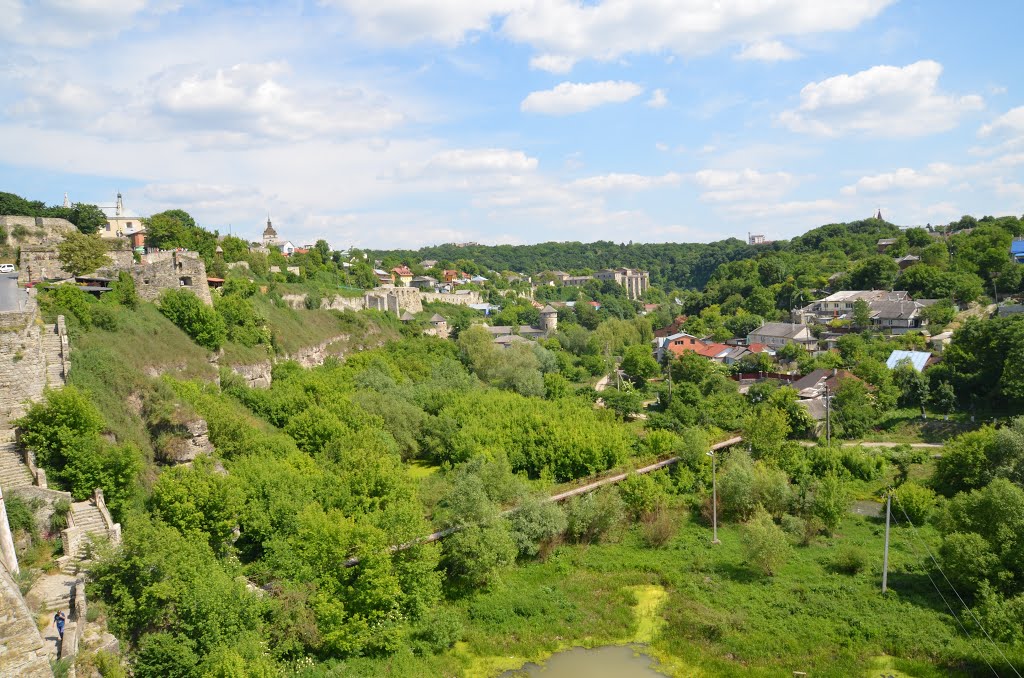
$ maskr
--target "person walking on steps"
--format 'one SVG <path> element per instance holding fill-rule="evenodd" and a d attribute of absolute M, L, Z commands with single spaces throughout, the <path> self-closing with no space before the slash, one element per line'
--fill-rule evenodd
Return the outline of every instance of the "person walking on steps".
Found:
<path fill-rule="evenodd" d="M 63 610 L 59 610 L 54 616 L 54 622 L 57 628 L 60 639 L 63 640 L 64 630 L 65 625 L 66 621 L 66 616 Z"/>

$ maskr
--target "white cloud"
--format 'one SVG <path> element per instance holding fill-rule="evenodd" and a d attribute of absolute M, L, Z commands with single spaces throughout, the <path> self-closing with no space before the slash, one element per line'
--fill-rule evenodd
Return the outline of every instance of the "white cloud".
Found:
<path fill-rule="evenodd" d="M 797 178 L 787 172 L 777 172 L 763 173 L 757 170 L 747 168 L 740 170 L 705 169 L 695 172 L 692 179 L 703 191 L 700 199 L 710 202 L 746 201 L 758 199 L 777 198 L 798 184 Z"/>
<path fill-rule="evenodd" d="M 522 5 L 523 0 L 322 0 L 323 4 L 340 8 L 353 18 L 355 23 L 356 33 L 360 38 L 373 40 L 395 45 L 406 45 L 422 41 L 432 41 L 453 46 L 463 41 L 469 33 L 488 31 L 494 18 L 504 15 Z"/>
<path fill-rule="evenodd" d="M 650 98 L 646 103 L 647 106 L 652 108 L 659 109 L 665 107 L 668 103 L 668 101 L 665 89 L 654 89 Z"/>
<path fill-rule="evenodd" d="M 669 145 L 663 142 L 655 142 L 655 149 L 661 152 L 666 152 L 670 149 Z"/>
<path fill-rule="evenodd" d="M 539 162 L 536 158 L 527 156 L 524 152 L 497 148 L 485 149 L 456 149 L 443 151 L 436 154 L 426 163 L 424 170 L 429 171 L 458 172 L 509 172 L 513 173 L 530 172 L 537 168 Z"/>
<path fill-rule="evenodd" d="M 178 9 L 177 3 L 142 0 L 52 0 L 41 2 L 29 2 L 25 0 L 0 0 L 0 38 L 11 42 L 38 45 L 44 42 L 46 47 L 80 47 L 104 38 L 116 36 L 141 20 Z"/>
<path fill-rule="evenodd" d="M 802 57 L 801 53 L 779 41 L 767 41 L 750 44 L 744 47 L 735 57 L 738 60 L 749 60 L 770 62 L 794 60 Z"/>
<path fill-rule="evenodd" d="M 576 62 L 575 58 L 571 57 L 552 55 L 540 55 L 531 58 L 530 63 L 531 68 L 558 74 L 563 74 L 571 71 Z"/>
<path fill-rule="evenodd" d="M 855 133 L 878 137 L 920 136 L 948 130 L 956 126 L 963 114 L 982 109 L 983 103 L 981 96 L 971 95 L 958 97 L 940 93 L 936 88 L 943 67 L 935 61 L 920 61 L 904 67 L 878 66 L 850 75 L 844 74 L 806 85 L 800 92 L 800 104 L 797 108 L 783 112 L 779 117 L 780 122 L 794 131 L 832 137 Z"/>
<path fill-rule="evenodd" d="M 532 92 L 521 102 L 520 109 L 525 112 L 553 115 L 564 115 L 582 112 L 610 103 L 623 103 L 643 93 L 643 88 L 634 83 L 626 81 L 601 81 L 603 82 L 584 83 L 563 82 L 552 89 Z"/>
<path fill-rule="evenodd" d="M 576 180 L 570 184 L 570 188 L 596 192 L 605 192 L 617 190 L 639 191 L 668 186 L 678 186 L 684 178 L 681 174 L 671 172 L 658 176 L 654 176 L 626 173 L 613 173 L 589 177 Z"/>
<path fill-rule="evenodd" d="M 847 0 L 841 3 L 824 3 L 819 0 L 771 0 L 755 3 L 744 0 L 722 0 L 712 3 L 702 0 L 601 0 L 584 3 L 574 0 L 321 0 L 324 4 L 342 9 L 353 20 L 357 37 L 395 45 L 405 45 L 427 40 L 455 46 L 474 34 L 497 30 L 511 40 L 532 46 L 539 54 L 530 61 L 533 68 L 565 74 L 581 59 L 613 60 L 632 53 L 653 54 L 668 52 L 684 55 L 706 54 L 734 44 L 748 45 L 769 60 L 792 57 L 792 51 L 778 43 L 778 37 L 807 35 L 850 30 L 873 18 L 896 0 Z"/>
<path fill-rule="evenodd" d="M 992 122 L 981 127 L 978 133 L 980 137 L 990 137 L 1005 136 L 1016 137 L 1024 134 L 1024 105 L 1010 110 L 997 118 Z"/>
<path fill-rule="evenodd" d="M 841 188 L 841 193 L 845 195 L 869 194 L 900 190 L 911 190 L 931 188 L 947 184 L 953 175 L 955 169 L 951 165 L 940 163 L 935 163 L 928 166 L 926 171 L 918 171 L 911 168 L 900 168 L 894 171 L 863 177 L 854 184 Z"/>
<path fill-rule="evenodd" d="M 151 76 L 138 83 L 125 82 L 119 90 L 100 82 L 90 86 L 66 83 L 56 75 L 41 70 L 20 75 L 23 95 L 14 99 L 5 111 L 13 120 L 51 129 L 73 129 L 108 139 L 158 140 L 172 133 L 198 148 L 237 148 L 255 144 L 302 141 L 317 138 L 350 138 L 374 135 L 401 125 L 408 118 L 385 96 L 357 85 L 346 88 L 301 82 L 284 62 L 239 64 L 226 68 L 193 71 L 178 67 Z"/>
<path fill-rule="evenodd" d="M 685 55 L 706 54 L 733 44 L 767 43 L 779 37 L 851 30 L 878 14 L 894 0 L 853 0 L 831 4 L 818 0 L 774 0 L 753 3 L 746 0 L 722 0 L 712 3 L 705 0 L 608 0 L 584 3 L 577 0 L 546 0 L 524 3 L 509 14 L 502 26 L 502 32 L 513 40 L 531 45 L 546 57 L 612 60 L 631 53 L 647 54 L 669 52 Z"/>

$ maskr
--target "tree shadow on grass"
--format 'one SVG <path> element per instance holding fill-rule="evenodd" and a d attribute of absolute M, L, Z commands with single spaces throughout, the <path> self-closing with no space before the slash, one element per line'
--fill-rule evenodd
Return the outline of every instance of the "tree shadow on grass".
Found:
<path fill-rule="evenodd" d="M 714 569 L 717 573 L 736 583 L 743 584 L 749 584 L 762 582 L 771 578 L 758 570 L 753 565 L 742 563 L 723 563 L 717 565 Z"/>
<path fill-rule="evenodd" d="M 890 572 L 888 576 L 888 588 L 898 594 L 900 598 L 917 606 L 927 608 L 940 613 L 950 614 L 946 601 L 959 618 L 966 614 L 958 598 L 938 573 L 931 573 L 931 582 L 927 573 L 923 572 Z M 937 593 L 935 586 L 941 591 L 942 597 Z"/>

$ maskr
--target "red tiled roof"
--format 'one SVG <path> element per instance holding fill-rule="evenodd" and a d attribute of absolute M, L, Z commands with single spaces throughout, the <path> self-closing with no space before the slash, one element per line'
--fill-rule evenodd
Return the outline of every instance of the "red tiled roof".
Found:
<path fill-rule="evenodd" d="M 711 358 L 717 357 L 720 354 L 730 349 L 730 347 L 724 344 L 714 343 L 694 348 L 693 351 L 704 357 Z"/>
<path fill-rule="evenodd" d="M 760 353 L 769 350 L 768 344 L 758 343 L 752 343 L 746 347 L 750 352 L 755 353 Z"/>
<path fill-rule="evenodd" d="M 393 272 L 401 276 L 410 276 L 414 273 L 407 266 L 401 265 L 403 266 L 397 266 L 392 269 L 392 273 Z"/>

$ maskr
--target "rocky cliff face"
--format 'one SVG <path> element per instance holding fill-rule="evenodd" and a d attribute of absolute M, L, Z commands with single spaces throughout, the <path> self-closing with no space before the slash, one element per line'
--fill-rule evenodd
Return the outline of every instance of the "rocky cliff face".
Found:
<path fill-rule="evenodd" d="M 269 388 L 272 382 L 272 364 L 270 360 L 266 360 L 255 364 L 235 365 L 231 365 L 230 368 L 234 373 L 244 378 L 250 388 Z"/>

